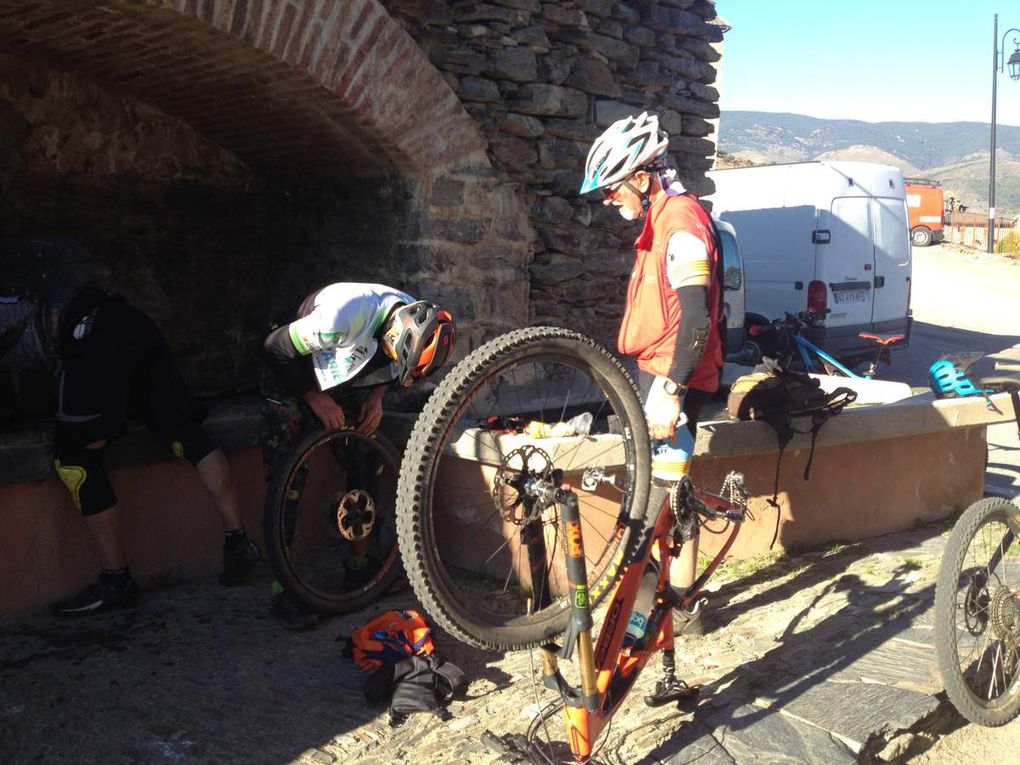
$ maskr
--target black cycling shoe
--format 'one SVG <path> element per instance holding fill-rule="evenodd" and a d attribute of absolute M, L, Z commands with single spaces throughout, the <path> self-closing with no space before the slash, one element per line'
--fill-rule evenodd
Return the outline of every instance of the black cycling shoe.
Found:
<path fill-rule="evenodd" d="M 223 548 L 223 569 L 218 578 L 220 583 L 226 586 L 235 586 L 245 583 L 252 569 L 259 561 L 261 557 L 257 547 L 250 539 L 246 539 L 234 549 Z"/>
<path fill-rule="evenodd" d="M 53 614 L 60 616 L 85 616 L 103 611 L 126 608 L 133 608 L 137 605 L 138 591 L 138 585 L 133 578 L 128 578 L 126 585 L 122 587 L 114 587 L 101 576 L 97 582 L 89 586 L 71 598 L 51 605 L 50 609 Z"/>
<path fill-rule="evenodd" d="M 710 630 L 706 613 L 707 599 L 701 598 L 692 602 L 686 609 L 673 608 L 674 635 L 678 636 L 683 635 L 690 636 L 699 636 L 707 634 Z"/>
<path fill-rule="evenodd" d="M 661 680 L 657 681 L 653 693 L 645 696 L 643 700 L 646 705 L 653 708 L 674 702 L 690 702 L 696 700 L 700 693 L 700 686 L 691 686 L 674 675 L 670 675 Z"/>
<path fill-rule="evenodd" d="M 284 590 L 272 597 L 270 611 L 274 618 L 285 628 L 292 631 L 304 631 L 312 629 L 318 625 L 319 619 L 318 614 L 311 608 Z"/>

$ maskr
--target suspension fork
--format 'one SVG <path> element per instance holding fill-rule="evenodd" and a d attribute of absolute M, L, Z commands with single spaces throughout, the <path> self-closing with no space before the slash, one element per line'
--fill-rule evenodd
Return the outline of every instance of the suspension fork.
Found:
<path fill-rule="evenodd" d="M 597 688 L 592 634 L 593 624 L 578 500 L 576 495 L 568 486 L 555 491 L 556 500 L 560 505 L 561 530 L 565 557 L 568 594 L 570 601 L 570 614 L 562 650 L 550 643 L 542 647 L 543 672 L 545 685 L 561 692 L 567 705 L 582 706 L 591 713 L 598 708 L 599 696 Z M 568 685 L 558 670 L 558 657 L 570 659 L 576 647 L 581 678 L 580 694 Z"/>

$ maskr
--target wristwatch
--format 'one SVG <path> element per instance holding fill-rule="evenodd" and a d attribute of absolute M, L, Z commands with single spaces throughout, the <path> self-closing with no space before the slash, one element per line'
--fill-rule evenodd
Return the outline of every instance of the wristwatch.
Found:
<path fill-rule="evenodd" d="M 678 396 L 681 391 L 681 386 L 673 380 L 666 378 L 663 386 L 663 390 L 667 395 L 674 396 Z"/>

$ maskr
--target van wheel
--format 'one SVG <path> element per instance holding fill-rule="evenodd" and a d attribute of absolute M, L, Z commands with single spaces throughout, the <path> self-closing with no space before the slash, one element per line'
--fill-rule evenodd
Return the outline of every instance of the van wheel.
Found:
<path fill-rule="evenodd" d="M 911 230 L 911 240 L 913 245 L 922 247 L 931 245 L 933 241 L 933 236 L 932 232 L 929 228 L 922 226 L 918 226 Z"/>

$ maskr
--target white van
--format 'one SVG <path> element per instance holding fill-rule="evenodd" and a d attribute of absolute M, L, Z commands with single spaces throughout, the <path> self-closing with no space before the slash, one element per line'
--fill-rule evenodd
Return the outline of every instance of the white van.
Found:
<path fill-rule="evenodd" d="M 832 354 L 851 360 L 869 355 L 874 346 L 858 337 L 859 332 L 907 335 L 908 342 L 912 321 L 910 309 L 911 251 L 903 177 L 896 167 L 862 162 L 820 161 L 710 171 L 708 175 L 717 190 L 707 198 L 714 216 L 732 225 L 739 239 L 746 279 L 745 292 L 747 323 L 767 322 L 793 312 L 811 309 L 826 316 L 818 326 L 804 331 L 807 338 Z"/>

